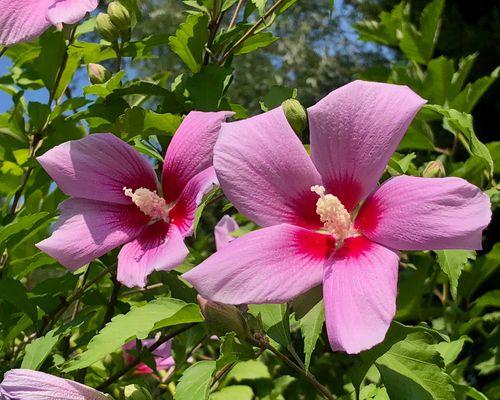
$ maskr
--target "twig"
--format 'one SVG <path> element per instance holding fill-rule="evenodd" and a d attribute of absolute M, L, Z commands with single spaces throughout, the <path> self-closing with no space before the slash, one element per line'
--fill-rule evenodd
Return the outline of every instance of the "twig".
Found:
<path fill-rule="evenodd" d="M 75 292 L 72 296 L 68 297 L 65 301 L 61 302 L 57 309 L 52 312 L 51 315 L 46 318 L 42 327 L 40 331 L 42 336 L 48 332 L 52 327 L 53 325 L 67 309 L 72 303 L 82 297 L 86 290 L 94 284 L 100 280 L 109 273 L 109 269 L 105 269 L 96 277 L 90 281 L 85 284 L 81 289 Z"/>
<path fill-rule="evenodd" d="M 228 30 L 232 29 L 234 26 L 236 22 L 241 8 L 244 2 L 244 0 L 239 0 L 233 15 L 229 25 L 228 28 Z"/>
<path fill-rule="evenodd" d="M 289 358 L 278 350 L 273 346 L 267 342 L 263 342 L 262 345 L 276 355 L 282 361 L 301 375 L 310 383 L 314 386 L 319 393 L 327 400 L 333 400 L 335 399 L 326 387 L 319 383 L 313 375 L 307 372 L 303 369 L 297 365 Z"/>
<path fill-rule="evenodd" d="M 249 29 L 230 49 L 225 53 L 220 61 L 220 64 L 223 64 L 231 54 L 234 51 L 247 39 L 253 34 L 266 19 L 268 17 L 279 7 L 283 4 L 285 0 L 277 0 L 269 10 Z"/>
<path fill-rule="evenodd" d="M 111 376 L 105 381 L 95 388 L 102 391 L 125 375 L 136 367 L 141 362 L 141 358 L 137 357 L 128 364 L 121 370 Z M 169 340 L 186 331 L 198 323 L 192 323 L 187 325 L 186 325 L 167 335 L 161 337 L 152 345 L 148 349 L 149 352 L 154 352 L 156 349 Z"/>
<path fill-rule="evenodd" d="M 210 59 L 212 53 L 211 48 L 211 46 L 212 46 L 223 18 L 225 12 L 221 12 L 215 21 L 214 22 L 213 18 L 209 24 L 209 36 L 206 47 L 203 64 L 208 66 Z"/>

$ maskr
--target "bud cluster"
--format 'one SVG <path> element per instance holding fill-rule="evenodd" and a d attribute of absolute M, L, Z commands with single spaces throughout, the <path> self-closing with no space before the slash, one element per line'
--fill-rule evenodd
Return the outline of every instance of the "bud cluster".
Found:
<path fill-rule="evenodd" d="M 130 30 L 132 21 L 130 12 L 123 4 L 118 1 L 113 1 L 108 6 L 107 13 L 99 13 L 96 19 L 96 30 L 102 38 L 112 43 L 116 43 L 120 37 L 127 42 L 130 38 Z"/>

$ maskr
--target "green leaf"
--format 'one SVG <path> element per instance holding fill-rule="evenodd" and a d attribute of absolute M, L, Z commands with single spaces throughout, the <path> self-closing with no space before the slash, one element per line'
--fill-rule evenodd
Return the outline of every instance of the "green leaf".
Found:
<path fill-rule="evenodd" d="M 181 324 L 199 322 L 203 320 L 199 308 L 196 304 L 189 304 L 177 299 L 169 298 L 161 298 L 152 301 L 143 306 L 133 308 L 126 314 L 122 314 L 114 317 L 89 343 L 85 352 L 69 363 L 65 370 L 67 372 L 88 367 L 108 355 L 120 349 L 126 343 L 136 338 L 143 339 L 147 337 L 150 332 L 166 327 Z"/>
<path fill-rule="evenodd" d="M 25 369 L 38 370 L 48 356 L 52 350 L 60 340 L 60 336 L 55 334 L 56 330 L 52 330 L 42 337 L 38 338 L 34 341 L 26 346 L 26 352 L 21 365 L 21 368 Z"/>
<path fill-rule="evenodd" d="M 251 1 L 255 6 L 258 11 L 260 16 L 262 16 L 264 13 L 267 1 L 268 0 L 251 0 Z"/>
<path fill-rule="evenodd" d="M 325 318 L 323 301 L 320 301 L 305 314 L 300 320 L 300 326 L 302 335 L 304 339 L 304 345 L 305 363 L 306 371 L 308 371 L 310 365 L 311 357 L 316 345 L 316 343 L 321 334 Z"/>
<path fill-rule="evenodd" d="M 426 105 L 425 108 L 435 111 L 443 116 L 444 126 L 446 129 L 456 135 L 463 135 L 465 139 L 465 145 L 470 154 L 482 160 L 487 164 L 490 175 L 493 173 L 494 166 L 493 161 L 488 149 L 477 137 L 474 131 L 472 115 L 452 109 L 445 108 L 438 105 Z"/>
<path fill-rule="evenodd" d="M 232 79 L 232 69 L 225 67 L 221 67 L 213 65 L 209 65 L 203 67 L 198 73 L 187 79 L 186 88 L 189 93 L 189 97 L 197 110 L 206 111 L 218 111 L 222 97 L 226 91 Z"/>
<path fill-rule="evenodd" d="M 181 24 L 173 36 L 169 37 L 169 46 L 174 53 L 178 55 L 190 70 L 194 73 L 201 71 L 205 46 L 208 40 L 208 18 L 205 14 L 199 13 L 192 13 L 194 14 L 189 14 L 185 22 Z"/>
<path fill-rule="evenodd" d="M 426 332 L 411 333 L 403 340 L 395 344 L 384 354 L 376 360 L 376 365 L 381 375 L 382 380 L 391 399 L 417 399 L 450 400 L 456 399 L 450 377 L 442 370 L 443 361 L 438 352 L 433 349 L 429 342 L 429 336 Z"/>
<path fill-rule="evenodd" d="M 254 398 L 254 394 L 252 388 L 248 386 L 242 385 L 235 385 L 231 386 L 225 387 L 218 391 L 210 395 L 209 400 L 251 400 Z"/>
<path fill-rule="evenodd" d="M 475 251 L 465 250 L 440 250 L 436 251 L 438 263 L 443 272 L 448 276 L 450 283 L 450 290 L 454 300 L 457 300 L 457 291 L 459 279 L 466 263 L 470 260 L 474 260 L 476 256 Z"/>
<path fill-rule="evenodd" d="M 221 346 L 220 351 L 220 355 L 217 361 L 217 370 L 219 370 L 225 366 L 225 365 L 237 362 L 242 361 L 250 360 L 255 358 L 255 353 L 253 349 L 250 345 L 245 342 L 241 342 L 237 340 L 234 332 L 230 332 L 223 337 Z"/>
<path fill-rule="evenodd" d="M 483 95 L 487 90 L 496 80 L 500 72 L 500 66 L 492 72 L 490 76 L 486 76 L 479 79 L 474 82 L 467 84 L 465 88 L 450 102 L 450 108 L 451 108 L 468 113 L 472 111 L 474 107 Z"/>
<path fill-rule="evenodd" d="M 481 314 L 485 308 L 490 307 L 500 308 L 500 290 L 491 290 L 480 297 L 475 301 L 472 309 L 471 314 L 476 316 Z"/>
<path fill-rule="evenodd" d="M 454 61 L 441 56 L 441 57 L 429 61 L 427 68 L 427 73 L 424 80 L 422 96 L 430 102 L 430 103 L 444 105 L 446 100 L 450 99 L 451 95 L 451 87 L 454 70 Z"/>
<path fill-rule="evenodd" d="M 27 314 L 33 322 L 36 322 L 38 318 L 37 310 L 35 306 L 32 304 L 27 295 L 27 291 L 23 284 L 16 280 L 9 278 L 4 279 L 0 280 L 0 299 L 1 299 L 9 303 L 22 312 Z"/>
<path fill-rule="evenodd" d="M 285 347 L 291 342 L 288 310 L 286 304 L 259 304 L 257 305 L 249 305 L 249 312 L 256 317 L 260 317 L 267 335 L 282 346 Z"/>
<path fill-rule="evenodd" d="M 14 235 L 23 231 L 32 229 L 35 225 L 39 223 L 46 218 L 50 214 L 47 212 L 41 212 L 35 214 L 23 216 L 19 216 L 12 222 L 0 228 L 0 244 L 7 240 Z"/>
<path fill-rule="evenodd" d="M 397 175 L 406 174 L 412 165 L 412 160 L 416 158 L 416 153 L 411 153 L 405 156 L 396 152 L 390 159 L 388 164 L 391 175 Z M 416 172 L 416 171 L 414 166 L 414 171 L 412 172 Z"/>
<path fill-rule="evenodd" d="M 258 360 L 247 360 L 249 361 L 240 362 L 235 365 L 231 371 L 227 375 L 228 380 L 233 379 L 238 382 L 246 380 L 269 379 L 271 376 L 269 372 L 268 367 L 262 362 Z"/>
<path fill-rule="evenodd" d="M 197 229 L 202 215 L 205 208 L 216 196 L 219 192 L 219 187 L 217 186 L 205 195 L 202 201 L 198 207 L 197 207 L 194 218 L 193 227 L 194 236 L 196 239 L 197 233 Z"/>
<path fill-rule="evenodd" d="M 208 399 L 209 391 L 212 380 L 212 376 L 216 369 L 216 361 L 200 361 L 188 368 L 182 375 L 176 388 L 174 399 L 177 400 L 204 400 Z"/>
<path fill-rule="evenodd" d="M 466 336 L 462 336 L 458 339 L 450 342 L 445 341 L 438 343 L 433 346 L 435 350 L 437 350 L 443 359 L 445 366 L 447 366 L 454 362 L 457 358 L 462 350 L 465 343 L 468 342 L 473 342 L 470 338 Z"/>
<path fill-rule="evenodd" d="M 402 27 L 402 36 L 399 45 L 401 49 L 409 59 L 425 65 L 433 55 L 434 48 L 439 32 L 441 16 L 444 6 L 444 0 L 434 0 L 426 6 L 422 12 L 420 19 L 420 32 L 410 22 L 403 22 Z"/>
<path fill-rule="evenodd" d="M 268 46 L 270 45 L 280 38 L 273 36 L 273 34 L 269 32 L 261 32 L 256 34 L 245 40 L 241 46 L 235 51 L 234 55 L 240 55 L 249 53 Z"/>
<path fill-rule="evenodd" d="M 453 75 L 451 85 L 451 98 L 453 98 L 461 91 L 478 55 L 478 53 L 475 53 L 460 59 L 459 62 L 457 71 Z"/>
<path fill-rule="evenodd" d="M 125 71 L 120 71 L 112 76 L 108 81 L 102 84 L 96 84 L 88 86 L 83 89 L 86 95 L 95 95 L 99 97 L 106 97 L 113 93 L 114 90 L 121 87 L 121 80 L 125 75 Z"/>
<path fill-rule="evenodd" d="M 287 99 L 296 98 L 297 94 L 297 90 L 293 89 L 283 86 L 277 85 L 273 85 L 269 91 L 260 102 L 261 108 L 264 111 L 269 111 L 269 110 L 279 106 Z"/>

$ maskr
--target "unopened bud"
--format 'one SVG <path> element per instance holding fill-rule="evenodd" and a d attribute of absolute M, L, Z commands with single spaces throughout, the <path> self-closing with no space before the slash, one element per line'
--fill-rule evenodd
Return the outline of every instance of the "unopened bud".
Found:
<path fill-rule="evenodd" d="M 151 395 L 148 390 L 143 387 L 136 384 L 132 384 L 127 386 L 124 388 L 124 395 L 126 400 L 151 400 L 153 399 Z"/>
<path fill-rule="evenodd" d="M 218 336 L 222 336 L 229 332 L 235 332 L 238 336 L 243 338 L 248 336 L 249 330 L 245 319 L 240 311 L 236 306 L 217 303 L 206 299 L 199 295 L 198 294 L 197 298 L 201 311 L 210 327 Z"/>
<path fill-rule="evenodd" d="M 282 104 L 283 110 L 287 119 L 287 120 L 295 132 L 295 133 L 299 135 L 303 132 L 307 125 L 307 115 L 305 110 L 303 106 L 295 99 L 287 99 Z"/>
<path fill-rule="evenodd" d="M 120 34 L 119 30 L 112 22 L 109 15 L 104 13 L 99 13 L 96 19 L 96 29 L 100 36 L 104 39 L 110 42 L 115 42 L 118 38 Z"/>
<path fill-rule="evenodd" d="M 121 32 L 126 31 L 130 28 L 131 22 L 131 17 L 129 12 L 126 7 L 121 4 L 119 1 L 114 1 L 109 4 L 107 10 L 111 21 Z"/>
<path fill-rule="evenodd" d="M 87 68 L 90 81 L 93 84 L 102 84 L 106 82 L 110 79 L 112 75 L 110 71 L 109 71 L 103 66 L 99 64 L 89 63 Z"/>
<path fill-rule="evenodd" d="M 428 178 L 444 177 L 446 174 L 445 169 L 443 164 L 440 160 L 436 160 L 428 163 L 425 167 L 422 173 L 422 176 Z"/>

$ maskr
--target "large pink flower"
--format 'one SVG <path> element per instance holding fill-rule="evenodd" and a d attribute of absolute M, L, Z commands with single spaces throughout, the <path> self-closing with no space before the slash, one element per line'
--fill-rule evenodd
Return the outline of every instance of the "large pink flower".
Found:
<path fill-rule="evenodd" d="M 149 274 L 155 270 L 170 270 L 182 263 L 189 251 L 182 240 L 192 233 L 195 211 L 204 193 L 217 181 L 212 164 L 213 148 L 223 121 L 232 114 L 228 112 L 205 113 L 192 111 L 185 119 L 171 141 L 164 160 L 161 197 L 155 172 L 149 162 L 131 146 L 111 134 L 93 134 L 80 140 L 67 142 L 50 150 L 37 159 L 63 192 L 71 197 L 60 205 L 61 215 L 51 237 L 37 244 L 38 248 L 45 252 L 73 271 L 125 243 L 118 256 L 118 280 L 128 286 L 145 286 Z"/>
<path fill-rule="evenodd" d="M 357 353 L 382 341 L 395 314 L 396 303 L 399 250 L 481 249 L 481 236 L 491 217 L 489 198 L 477 188 L 460 178 L 429 179 L 402 175 L 391 179 L 378 188 L 377 182 L 413 118 L 425 101 L 405 86 L 356 81 L 334 91 L 308 110 L 311 138 L 311 158 L 289 125 L 281 107 L 246 120 L 223 124 L 214 152 L 214 163 L 221 186 L 229 199 L 240 212 L 264 228 L 250 233 L 235 240 L 183 276 L 205 297 L 214 301 L 233 304 L 286 302 L 322 283 L 328 334 L 332 349 Z"/>
<path fill-rule="evenodd" d="M 61 378 L 41 372 L 23 369 L 14 369 L 9 371 L 4 375 L 4 379 L 0 385 L 0 399 L 5 400 L 106 400 L 110 398 L 102 393 L 94 389 L 76 382 Z"/>
<path fill-rule="evenodd" d="M 97 8 L 100 0 L 0 0 L 0 45 L 10 46 L 20 42 L 29 41 L 39 36 L 52 25 L 68 24 L 72 24 L 76 23 L 85 17 L 86 13 L 92 11 Z"/>

